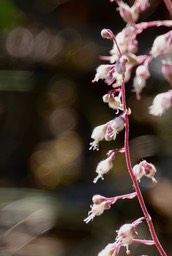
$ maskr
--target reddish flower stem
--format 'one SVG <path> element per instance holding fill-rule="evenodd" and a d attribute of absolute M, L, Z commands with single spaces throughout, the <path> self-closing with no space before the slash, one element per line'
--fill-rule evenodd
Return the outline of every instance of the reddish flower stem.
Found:
<path fill-rule="evenodd" d="M 125 137 L 124 141 L 125 155 L 126 162 L 129 174 L 132 180 L 135 190 L 136 191 L 138 200 L 143 213 L 147 222 L 152 238 L 157 249 L 162 256 L 167 256 L 167 255 L 158 239 L 154 226 L 146 206 L 143 198 L 142 193 L 139 186 L 136 178 L 132 170 L 131 160 L 129 146 L 129 120 L 128 115 L 126 115 L 125 124 Z M 124 108 L 124 111 L 126 111 L 127 107 L 126 103 L 125 88 L 125 84 L 124 80 L 125 76 L 123 74 L 122 89 L 122 100 Z"/>

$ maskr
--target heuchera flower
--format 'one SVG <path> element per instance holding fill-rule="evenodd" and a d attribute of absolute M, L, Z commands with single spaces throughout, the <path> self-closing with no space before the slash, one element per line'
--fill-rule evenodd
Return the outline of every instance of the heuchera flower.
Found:
<path fill-rule="evenodd" d="M 141 167 L 142 167 L 144 168 L 145 176 L 151 179 L 152 179 L 152 180 L 155 184 L 157 181 L 154 177 L 154 176 L 157 171 L 154 165 L 149 163 L 145 160 L 144 160 L 140 163 Z"/>
<path fill-rule="evenodd" d="M 103 64 L 99 66 L 96 71 L 96 74 L 93 80 L 91 81 L 94 82 L 98 82 L 99 80 L 100 79 L 105 80 L 105 84 L 106 82 L 109 86 L 110 85 L 116 80 L 115 73 L 115 65 L 113 65 Z"/>
<path fill-rule="evenodd" d="M 123 105 L 121 101 L 121 97 L 120 95 L 116 96 L 113 95 L 109 93 L 107 94 L 105 94 L 102 99 L 103 99 L 103 102 L 108 103 L 109 108 L 111 108 L 115 110 L 123 110 Z"/>
<path fill-rule="evenodd" d="M 119 116 L 112 120 L 106 123 L 107 124 L 100 125 L 94 128 L 93 133 L 92 131 L 91 137 L 94 141 L 90 143 L 90 148 L 88 149 L 92 150 L 91 149 L 95 150 L 99 150 L 99 142 L 103 140 L 104 139 L 107 141 L 115 140 L 118 133 L 119 132 L 124 129 L 125 123 L 125 116 L 127 113 L 122 114 L 124 115 Z"/>
<path fill-rule="evenodd" d="M 136 70 L 136 76 L 134 77 L 133 84 L 134 91 L 136 94 L 137 99 L 140 99 L 140 94 L 145 86 L 146 85 L 146 81 L 150 76 L 150 74 L 148 68 L 144 65 L 139 65 Z"/>
<path fill-rule="evenodd" d="M 100 195 L 94 195 L 92 198 L 93 205 L 90 205 L 91 209 L 92 210 L 88 212 L 88 216 L 85 220 L 84 218 L 84 222 L 88 223 L 89 221 L 93 220 L 95 216 L 97 216 L 101 215 L 104 211 L 105 210 L 110 208 L 112 204 L 114 204 L 117 200 L 122 199 L 132 199 L 136 196 L 136 192 L 132 192 L 134 193 L 126 194 L 122 195 L 108 198 Z"/>
<path fill-rule="evenodd" d="M 144 176 L 145 172 L 143 166 L 139 165 L 141 164 L 136 164 L 133 168 L 133 172 L 135 175 L 138 181 L 140 182 L 141 178 Z"/>
<path fill-rule="evenodd" d="M 159 36 L 154 40 L 152 48 L 150 53 L 154 56 L 152 57 L 158 57 L 156 56 L 172 53 L 172 30 L 164 34 Z"/>
<path fill-rule="evenodd" d="M 91 137 L 94 141 L 90 143 L 90 149 L 89 147 L 90 151 L 93 147 L 93 150 L 98 150 L 99 148 L 99 142 L 103 140 L 105 136 L 106 130 L 106 124 L 102 124 L 104 125 L 100 125 L 96 127 L 95 127 L 91 135 Z"/>
<path fill-rule="evenodd" d="M 113 165 L 113 160 L 111 156 L 109 157 L 104 160 L 103 160 L 97 165 L 96 172 L 98 174 L 97 176 L 93 181 L 95 184 L 99 178 L 104 179 L 103 176 L 103 175 L 107 173 L 112 169 Z"/>
<path fill-rule="evenodd" d="M 145 217 L 142 217 L 138 219 L 137 220 L 130 224 L 124 224 L 124 225 L 120 227 L 120 229 L 115 232 L 117 232 L 117 236 L 116 241 L 123 242 L 125 244 L 126 248 L 126 251 L 128 255 L 130 252 L 128 248 L 128 246 L 132 243 L 133 239 L 139 234 L 136 231 L 136 229 L 137 225 L 141 223 L 144 218 Z"/>
<path fill-rule="evenodd" d="M 160 116 L 168 110 L 172 105 L 172 90 L 171 90 L 167 91 L 168 92 L 158 94 L 154 99 L 152 104 L 149 108 L 149 113 L 155 116 Z"/>
<path fill-rule="evenodd" d="M 141 161 L 138 165 L 137 163 L 133 168 L 133 172 L 135 175 L 138 181 L 140 181 L 140 179 L 144 176 L 148 177 L 148 178 L 152 179 L 152 180 L 155 184 L 157 181 L 154 176 L 156 172 L 156 169 L 154 165 L 149 163 L 145 160 Z"/>
<path fill-rule="evenodd" d="M 136 8 L 134 7 L 136 6 L 130 7 L 125 3 L 123 1 L 119 1 L 118 3 L 119 7 L 117 8 L 119 11 L 120 15 L 122 18 L 126 23 L 130 23 L 132 24 L 136 22 L 139 16 L 139 14 Z"/>

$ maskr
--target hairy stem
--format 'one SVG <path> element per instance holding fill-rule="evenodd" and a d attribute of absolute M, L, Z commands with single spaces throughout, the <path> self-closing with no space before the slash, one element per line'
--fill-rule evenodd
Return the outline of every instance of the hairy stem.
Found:
<path fill-rule="evenodd" d="M 125 155 L 127 167 L 135 189 L 140 206 L 147 222 L 152 238 L 157 249 L 162 256 L 167 256 L 156 234 L 156 232 L 152 221 L 146 206 L 143 198 L 142 193 L 138 184 L 138 182 L 132 170 L 131 160 L 129 146 L 129 120 L 128 115 L 126 115 L 125 134 L 124 146 L 125 150 Z M 122 100 L 124 108 L 124 111 L 126 111 L 127 107 L 126 103 L 125 88 L 124 76 L 123 75 L 122 90 Z"/>

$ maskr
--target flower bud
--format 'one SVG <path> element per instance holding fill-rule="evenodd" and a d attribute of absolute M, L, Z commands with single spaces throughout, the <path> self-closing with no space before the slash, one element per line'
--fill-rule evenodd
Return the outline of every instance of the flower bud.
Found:
<path fill-rule="evenodd" d="M 108 39 L 113 40 L 114 39 L 114 35 L 112 31 L 109 29 L 102 29 L 101 34 L 102 37 Z"/>

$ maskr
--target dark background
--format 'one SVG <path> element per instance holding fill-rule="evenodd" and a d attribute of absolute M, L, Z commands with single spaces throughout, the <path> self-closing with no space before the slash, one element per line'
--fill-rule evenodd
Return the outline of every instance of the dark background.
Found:
<path fill-rule="evenodd" d="M 100 37 L 101 28 L 110 28 L 117 34 L 125 25 L 116 11 L 116 4 L 105 0 L 100 1 L 35 0 L 1 0 L 0 9 L 0 208 L 0 255 L 36 255 L 63 256 L 67 255 L 90 256 L 97 255 L 108 243 L 113 242 L 116 235 L 115 231 L 124 223 L 129 223 L 142 216 L 139 206 L 136 199 L 118 202 L 109 210 L 89 224 L 85 224 L 83 220 L 87 215 L 92 196 L 97 193 L 108 197 L 120 194 L 132 192 L 132 184 L 127 173 L 124 156 L 120 154 L 115 158 L 113 170 L 106 176 L 104 182 L 100 181 L 95 185 L 91 182 L 95 176 L 95 169 L 98 162 L 105 158 L 105 154 L 109 149 L 123 146 L 123 133 L 119 134 L 116 141 L 112 143 L 102 142 L 99 152 L 88 151 L 92 128 L 114 118 L 114 113 L 103 103 L 101 98 L 109 89 L 101 81 L 95 85 L 91 83 L 97 66 L 102 62 L 98 59 L 100 55 L 108 55 L 112 46 L 110 42 Z M 169 86 L 160 73 L 159 58 L 149 65 L 152 76 L 142 94 L 142 99 L 137 101 L 132 90 L 132 80 L 126 85 L 127 97 L 127 102 L 132 111 L 130 122 L 130 146 L 133 165 L 143 158 L 155 164 L 157 168 L 157 176 L 158 184 L 154 187 L 149 180 L 143 180 L 140 185 L 148 208 L 152 216 L 159 237 L 168 255 L 172 255 L 172 205 L 171 158 L 172 152 L 171 109 L 160 118 L 154 118 L 148 114 L 148 109 L 155 94 L 169 90 Z M 151 8 L 139 17 L 141 21 L 170 18 L 163 1 L 151 1 Z M 139 38 L 139 55 L 148 52 L 155 37 L 160 34 L 167 32 L 167 28 L 156 28 L 145 31 Z M 132 245 L 132 255 L 159 255 L 153 246 Z M 138 227 L 139 237 L 150 239 L 149 233 L 144 222 Z M 122 249 L 120 255 L 126 255 Z"/>

